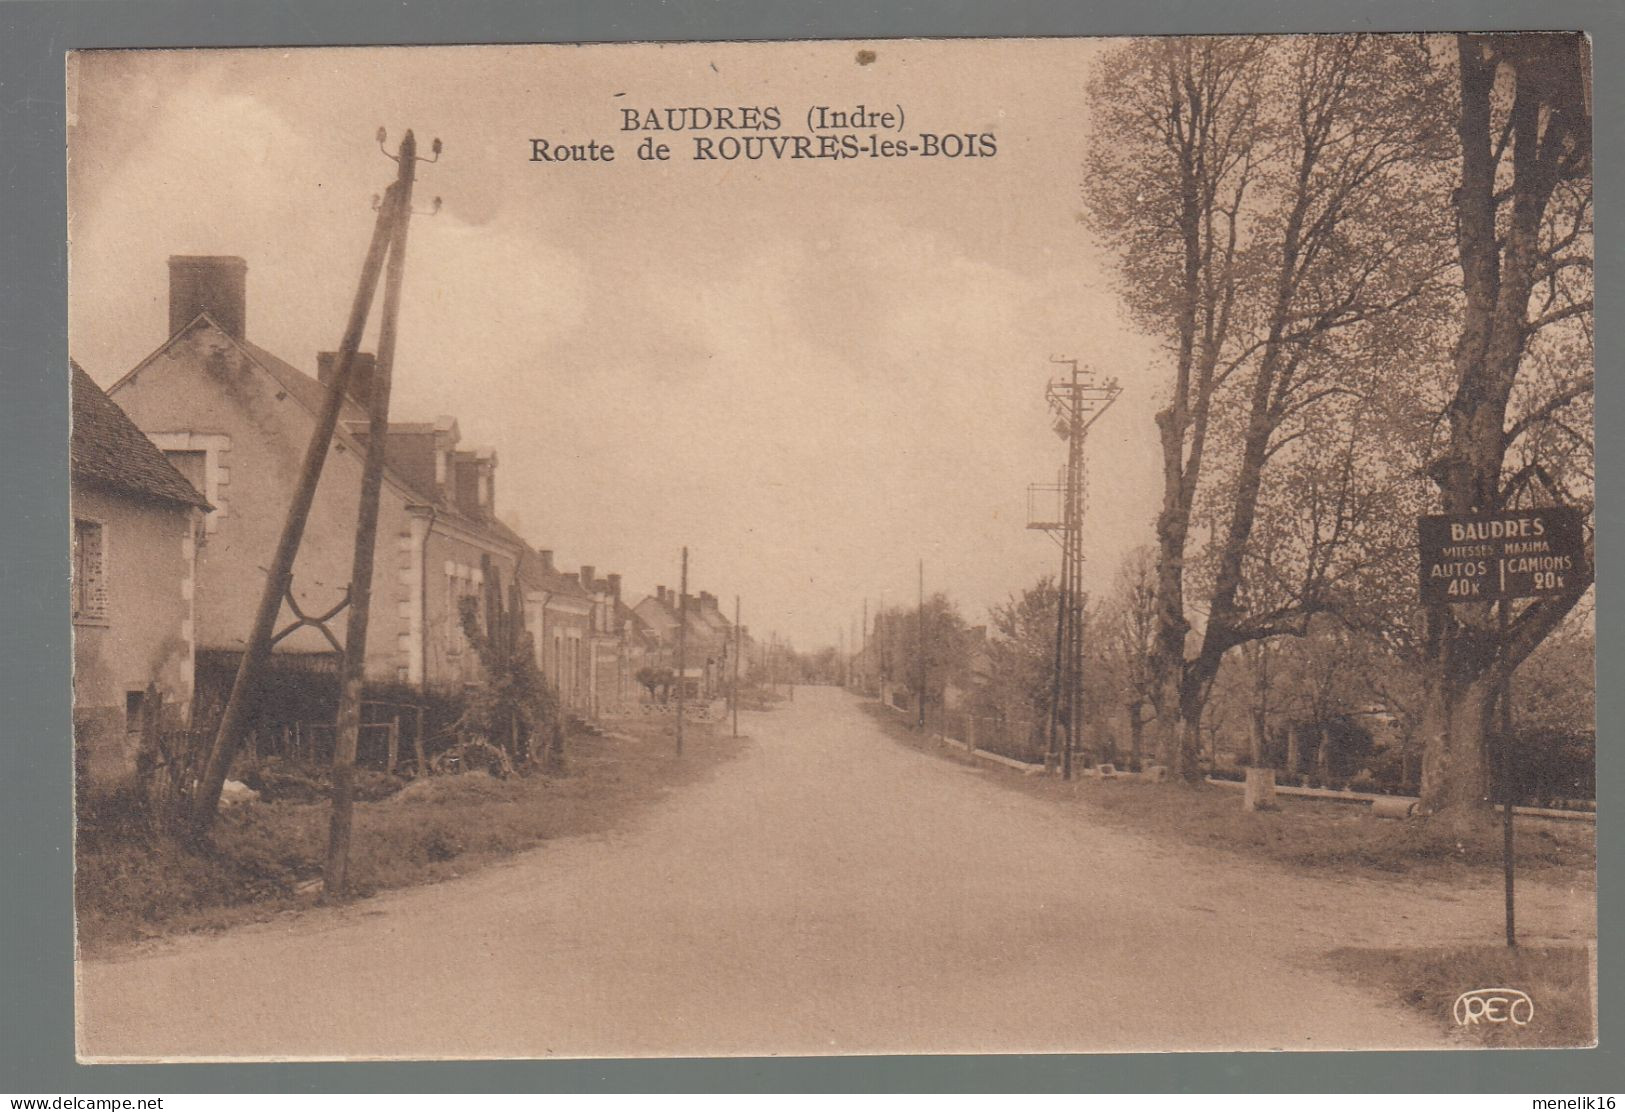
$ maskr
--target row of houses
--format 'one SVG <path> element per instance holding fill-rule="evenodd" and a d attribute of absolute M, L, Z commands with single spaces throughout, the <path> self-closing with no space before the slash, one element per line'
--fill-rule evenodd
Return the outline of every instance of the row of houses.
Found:
<path fill-rule="evenodd" d="M 335 370 L 335 353 L 320 353 L 312 375 L 249 340 L 246 262 L 237 257 L 181 256 L 169 258 L 169 336 L 104 392 L 77 364 L 73 368 L 72 484 L 76 726 L 85 772 L 103 783 L 130 769 L 143 713 L 156 709 L 170 726 L 183 726 L 223 704 L 242 655 L 305 454 Z M 662 585 L 644 598 L 627 598 L 620 574 L 556 567 L 553 549 L 535 547 L 498 516 L 498 453 L 466 441 L 455 417 L 389 425 L 365 673 L 369 686 L 404 706 L 418 696 L 454 694 L 481 680 L 480 664 L 459 619 L 464 599 L 486 606 L 486 577 L 497 578 L 503 597 L 518 599 L 539 667 L 569 709 L 586 718 L 617 712 L 642 696 L 641 670 L 675 667 L 680 612 L 687 615 L 688 686 L 694 695 L 717 695 L 735 642 L 734 629 L 708 591 L 684 600 Z M 368 424 L 366 409 L 376 363 L 371 354 L 358 354 L 284 605 L 258 727 L 282 731 L 332 722 Z"/>

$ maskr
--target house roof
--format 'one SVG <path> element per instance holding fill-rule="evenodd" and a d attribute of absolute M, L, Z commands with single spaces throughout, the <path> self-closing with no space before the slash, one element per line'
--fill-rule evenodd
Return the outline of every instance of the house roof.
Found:
<path fill-rule="evenodd" d="M 570 575 L 548 568 L 535 549 L 526 544 L 518 534 L 504 524 L 498 522 L 501 533 L 523 545 L 519 566 L 519 574 L 522 581 L 528 585 L 558 595 L 565 595 L 586 600 L 589 596 L 581 584 L 578 576 Z"/>
<path fill-rule="evenodd" d="M 229 336 L 206 312 L 199 316 L 225 335 L 313 415 L 319 414 L 325 405 L 329 392 L 327 385 L 272 353 L 247 340 Z M 385 473 L 391 483 L 416 496 L 465 527 L 496 534 L 509 543 L 524 544 L 522 538 L 495 519 L 483 520 L 470 515 L 455 503 L 414 482 L 395 467 L 386 462 Z M 359 436 L 348 427 L 359 424 L 363 430 L 370 419 L 367 410 L 347 393 L 342 399 L 335 437 L 346 437 L 359 447 L 365 440 L 364 430 Z M 390 429 L 400 431 L 432 431 L 439 427 L 439 422 L 392 423 Z"/>
<path fill-rule="evenodd" d="M 317 379 L 263 348 L 247 340 L 233 337 L 234 341 L 307 408 L 319 413 L 326 403 L 329 388 Z M 366 422 L 369 416 L 366 409 L 347 394 L 343 398 L 339 417 L 341 422 L 350 421 Z"/>
<path fill-rule="evenodd" d="M 212 510 L 208 502 L 77 363 L 71 361 L 71 406 L 70 473 L 73 481 L 94 483 L 144 497 Z"/>

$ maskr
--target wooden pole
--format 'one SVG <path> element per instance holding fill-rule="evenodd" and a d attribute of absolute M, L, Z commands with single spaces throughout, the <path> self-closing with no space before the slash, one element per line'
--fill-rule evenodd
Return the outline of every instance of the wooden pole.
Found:
<path fill-rule="evenodd" d="M 676 753 L 680 758 L 683 754 L 684 736 L 684 718 L 686 695 L 686 632 L 688 565 L 688 550 L 685 545 L 682 550 L 679 600 L 678 661 L 677 675 L 678 701 L 676 712 Z"/>
<path fill-rule="evenodd" d="M 1069 556 L 1070 533 L 1063 528 L 1062 537 L 1062 561 L 1061 574 L 1057 587 L 1058 593 L 1055 642 L 1049 711 L 1045 726 L 1045 761 L 1047 774 L 1053 774 L 1057 761 L 1057 734 L 1059 727 L 1063 692 L 1064 644 L 1068 600 Z"/>
<path fill-rule="evenodd" d="M 742 636 L 740 626 L 740 597 L 736 595 L 735 606 L 734 632 L 735 648 L 733 659 L 733 681 L 732 736 L 738 738 L 740 656 L 742 651 Z"/>
<path fill-rule="evenodd" d="M 1510 948 L 1516 948 L 1515 899 L 1514 816 L 1515 794 L 1512 764 L 1511 673 L 1510 669 L 1502 682 L 1500 693 L 1500 751 L 1504 798 L 1503 813 L 1503 854 L 1504 876 L 1505 931 L 1506 944 Z M 1498 622 L 1500 638 L 1504 647 L 1510 618 L 1511 599 L 1501 599 L 1498 610 Z"/>
<path fill-rule="evenodd" d="M 863 601 L 863 612 L 861 641 L 860 692 L 867 696 L 868 682 L 870 671 L 870 663 L 868 651 L 869 622 L 867 600 L 866 596 Z"/>
<path fill-rule="evenodd" d="M 300 475 L 266 579 L 258 609 L 191 808 L 190 823 L 193 838 L 205 837 L 216 815 L 220 794 L 246 725 L 249 707 L 271 653 L 276 621 L 291 587 L 293 566 L 326 459 L 379 279 L 399 203 L 399 191 L 394 183 L 385 192 L 337 358 L 327 396 L 306 449 Z"/>
<path fill-rule="evenodd" d="M 925 695 L 927 677 L 925 653 L 925 622 L 923 580 L 923 558 L 920 558 L 918 568 L 917 650 L 918 656 L 917 676 L 918 680 L 918 729 L 923 732 L 926 724 Z"/>
<path fill-rule="evenodd" d="M 342 688 L 336 727 L 332 775 L 332 807 L 327 858 L 324 873 L 324 900 L 342 900 L 348 895 L 348 862 L 352 829 L 355 762 L 358 744 L 382 481 L 387 447 L 391 387 L 416 161 L 415 135 L 408 129 L 397 153 L 398 175 L 394 188 L 391 238 L 376 360 L 368 397 L 369 422 L 350 580 L 350 605 L 346 629 Z"/>
<path fill-rule="evenodd" d="M 1083 428 L 1081 400 L 1079 394 L 1079 364 L 1074 361 L 1071 368 L 1071 380 L 1065 518 L 1068 547 L 1066 558 L 1068 566 L 1067 605 L 1067 659 L 1065 671 L 1068 680 L 1066 697 L 1067 715 L 1062 768 L 1063 780 L 1072 779 L 1080 715 L 1081 661 L 1082 645 L 1080 625 L 1081 535 L 1080 506 Z"/>

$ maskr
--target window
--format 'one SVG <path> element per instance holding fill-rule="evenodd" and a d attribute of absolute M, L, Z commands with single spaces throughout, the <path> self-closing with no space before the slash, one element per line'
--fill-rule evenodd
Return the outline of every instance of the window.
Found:
<path fill-rule="evenodd" d="M 207 492 L 207 459 L 208 453 L 204 450 L 166 450 L 164 454 L 169 461 L 195 489 L 202 493 Z"/>
<path fill-rule="evenodd" d="M 72 574 L 73 578 L 73 619 L 78 622 L 91 623 L 105 623 L 108 619 L 108 605 L 105 558 L 105 533 L 103 523 L 78 519 L 74 522 Z"/>
<path fill-rule="evenodd" d="M 447 580 L 448 591 L 447 624 L 448 649 L 452 654 L 460 653 L 467 642 L 462 628 L 461 601 L 465 594 L 463 579 L 452 573 Z"/>
<path fill-rule="evenodd" d="M 448 651 L 453 654 L 461 653 L 469 643 L 462 625 L 462 599 L 473 598 L 476 606 L 476 615 L 481 614 L 478 572 L 474 569 L 448 564 L 448 620 L 447 624 Z"/>
<path fill-rule="evenodd" d="M 126 716 L 125 727 L 127 732 L 134 733 L 140 732 L 142 728 L 142 719 L 146 698 L 146 692 L 139 690 L 126 691 Z"/>
<path fill-rule="evenodd" d="M 148 438 L 163 452 L 169 461 L 213 506 L 213 512 L 203 515 L 199 543 L 208 535 L 216 533 L 229 512 L 230 469 L 226 463 L 231 451 L 231 440 L 228 435 L 184 430 L 166 431 L 147 431 Z"/>

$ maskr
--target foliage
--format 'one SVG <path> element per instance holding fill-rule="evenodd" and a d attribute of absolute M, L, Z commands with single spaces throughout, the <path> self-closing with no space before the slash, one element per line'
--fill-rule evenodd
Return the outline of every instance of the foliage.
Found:
<path fill-rule="evenodd" d="M 1123 296 L 1132 313 L 1163 337 L 1174 365 L 1174 393 L 1157 417 L 1163 440 L 1165 490 L 1158 526 L 1157 635 L 1151 661 L 1166 759 L 1188 777 L 1194 775 L 1203 707 L 1227 653 L 1250 641 L 1297 633 L 1393 541 L 1382 523 L 1396 476 L 1385 444 L 1392 430 L 1370 423 L 1366 400 L 1387 388 L 1412 331 L 1425 328 L 1440 303 L 1449 236 L 1436 217 L 1443 199 L 1447 101 L 1422 43 L 1394 36 L 1330 36 L 1295 39 L 1197 39 L 1125 45 L 1099 79 L 1125 91 L 1107 96 L 1085 183 L 1095 229 L 1117 253 Z M 1209 598 L 1199 649 L 1187 657 L 1185 593 L 1195 587 Z M 1193 523 L 1208 523 L 1200 562 L 1186 557 Z"/>
<path fill-rule="evenodd" d="M 940 703 L 947 684 L 964 678 L 968 661 L 966 625 L 955 603 L 944 594 L 939 593 L 926 598 L 924 608 L 889 608 L 881 611 L 876 618 L 874 644 L 879 658 L 882 679 L 902 687 L 918 697 L 923 693 L 926 703 Z"/>
<path fill-rule="evenodd" d="M 559 731 L 560 700 L 536 664 L 532 639 L 518 624 L 518 607 L 503 612 L 497 592 L 491 592 L 496 604 L 487 603 L 487 626 L 482 628 L 477 599 L 460 599 L 460 617 L 465 634 L 479 658 L 483 673 L 482 682 L 471 692 L 458 725 L 458 733 L 467 741 L 482 741 L 502 748 L 514 764 L 524 765 L 532 756 L 532 739 L 554 737 Z"/>
<path fill-rule="evenodd" d="M 673 785 L 693 781 L 736 752 L 739 745 L 703 723 L 695 723 L 682 759 L 653 744 L 665 724 L 634 722 L 615 735 L 598 738 L 572 761 L 570 775 L 497 780 L 482 773 L 419 779 L 374 802 L 364 792 L 356 807 L 351 876 L 358 894 L 436 881 L 464 873 L 545 840 L 602 832 L 622 822 L 628 811 L 664 795 Z M 76 839 L 74 880 L 79 944 L 90 949 L 158 933 L 235 925 L 305 906 L 322 871 L 328 835 L 328 808 L 325 803 L 261 802 L 224 807 L 208 846 L 197 846 L 139 829 L 112 832 L 99 827 Z"/>
<path fill-rule="evenodd" d="M 637 683 L 646 689 L 651 699 L 658 697 L 665 702 L 676 679 L 675 671 L 671 668 L 647 666 L 637 670 L 634 678 Z"/>
<path fill-rule="evenodd" d="M 1047 576 L 991 611 L 992 634 L 987 644 L 990 667 L 987 700 L 1000 716 L 1035 722 L 1045 717 L 1054 698 L 1055 648 L 1059 591 L 1054 578 Z"/>

